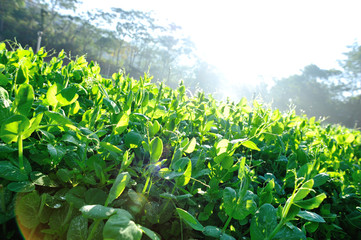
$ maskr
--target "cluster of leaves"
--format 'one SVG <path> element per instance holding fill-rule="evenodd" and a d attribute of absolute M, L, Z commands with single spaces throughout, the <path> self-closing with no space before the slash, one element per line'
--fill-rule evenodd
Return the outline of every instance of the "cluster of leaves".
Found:
<path fill-rule="evenodd" d="M 63 61 L 69 57 L 62 51 L 48 63 L 43 60 L 48 54 L 42 49 L 35 54 L 31 49 L 19 48 L 10 52 L 2 42 L 0 48 L 0 221 L 5 239 L 13 239 L 17 233 L 14 223 L 15 218 L 26 239 L 251 239 L 360 239 L 361 213 L 361 170 L 359 160 L 361 156 L 361 132 L 340 127 L 321 127 L 320 123 L 298 116 L 294 112 L 282 113 L 265 108 L 256 102 L 250 107 L 244 98 L 239 103 L 220 102 L 200 92 L 194 97 L 188 97 L 182 82 L 175 91 L 163 84 L 155 85 L 147 75 L 137 80 L 115 73 L 111 79 L 101 78 L 99 66 L 80 57 L 64 65 Z"/>

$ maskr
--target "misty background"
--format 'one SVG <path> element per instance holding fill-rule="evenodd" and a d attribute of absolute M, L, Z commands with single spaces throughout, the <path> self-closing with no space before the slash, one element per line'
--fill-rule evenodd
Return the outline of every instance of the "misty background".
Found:
<path fill-rule="evenodd" d="M 71 52 L 71 56 L 86 55 L 86 60 L 97 62 L 100 66 L 103 77 L 110 78 L 113 73 L 120 71 L 137 79 L 146 72 L 153 77 L 153 81 L 165 82 L 169 86 L 175 88 L 182 79 L 191 92 L 204 91 L 221 100 L 229 99 L 237 102 L 244 96 L 250 101 L 256 99 L 284 111 L 294 109 L 299 114 L 307 114 L 308 117 L 325 118 L 324 122 L 340 124 L 357 129 L 361 123 L 361 48 L 357 42 L 344 42 L 346 49 L 341 59 L 332 59 L 339 64 L 329 69 L 318 66 L 311 61 L 292 73 L 284 76 L 263 76 L 262 62 L 266 59 L 274 70 L 276 63 L 289 72 L 290 68 L 282 61 L 276 59 L 277 51 L 271 57 L 261 51 L 263 42 L 258 42 L 260 51 L 249 52 L 245 61 L 233 55 L 228 58 L 223 52 L 233 52 L 225 47 L 235 40 L 226 32 L 214 31 L 214 37 L 218 41 L 208 52 L 219 52 L 219 60 L 223 65 L 217 65 L 216 61 L 207 59 L 207 51 L 201 51 L 201 44 L 196 44 L 192 39 L 192 34 L 187 33 L 177 22 L 157 15 L 154 11 L 135 10 L 128 7 L 112 6 L 94 9 L 89 4 L 93 1 L 67 0 L 0 0 L 0 41 L 7 41 L 9 47 L 14 46 L 14 42 L 36 50 L 39 44 L 47 50 L 56 53 L 63 49 L 67 52 Z M 257 65 L 252 71 L 257 73 L 255 77 L 248 74 L 247 59 Z M 300 47 L 296 45 L 284 45 L 290 51 Z M 262 41 L 277 41 L 278 32 L 274 32 L 274 40 L 263 39 Z M 222 26 L 228 32 L 235 31 L 230 26 Z M 317 41 L 310 31 L 309 41 Z M 217 23 L 205 22 L 205 26 L 212 26 Z M 202 16 L 199 12 L 197 19 L 202 22 Z M 335 29 L 334 34 L 343 34 Z M 260 31 L 255 25 L 255 31 Z M 200 35 L 204 29 L 199 29 Z M 225 69 L 232 71 L 231 75 Z M 328 57 L 327 52 L 323 54 Z"/>

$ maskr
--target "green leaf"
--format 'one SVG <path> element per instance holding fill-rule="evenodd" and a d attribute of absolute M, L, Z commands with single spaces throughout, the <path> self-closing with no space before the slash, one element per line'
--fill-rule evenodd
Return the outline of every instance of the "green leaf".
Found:
<path fill-rule="evenodd" d="M 203 231 L 204 229 L 204 228 L 198 220 L 186 211 L 182 209 L 178 208 L 176 208 L 176 210 L 182 220 L 183 220 L 191 227 L 195 230 L 199 231 Z"/>
<path fill-rule="evenodd" d="M 60 180 L 65 183 L 68 183 L 71 179 L 72 175 L 68 169 L 62 169 L 64 168 L 60 169 L 59 169 L 56 174 L 56 175 L 58 178 Z"/>
<path fill-rule="evenodd" d="M 223 191 L 223 199 L 225 210 L 228 216 L 232 216 L 233 215 L 233 211 L 236 205 L 237 197 L 236 191 L 232 188 L 230 187 L 226 187 Z"/>
<path fill-rule="evenodd" d="M 193 152 L 195 149 L 196 143 L 197 143 L 195 138 L 192 138 L 190 142 L 185 146 L 183 150 L 184 152 L 189 154 Z"/>
<path fill-rule="evenodd" d="M 27 68 L 22 65 L 18 70 L 15 77 L 16 84 L 22 84 L 28 81 L 28 73 Z"/>
<path fill-rule="evenodd" d="M 223 154 L 221 153 L 225 153 L 227 150 L 229 142 L 230 141 L 226 139 L 222 139 L 222 140 L 215 144 L 216 149 L 217 153 L 217 156 Z"/>
<path fill-rule="evenodd" d="M 150 149 L 150 157 L 151 163 L 153 163 L 157 162 L 160 158 L 163 152 L 163 144 L 162 140 L 158 137 L 157 137 L 153 139 L 152 139 L 149 145 L 150 146 L 149 151 Z"/>
<path fill-rule="evenodd" d="M 64 156 L 66 152 L 65 151 L 62 147 L 58 146 L 54 146 L 50 144 L 47 144 L 47 148 L 50 156 L 51 156 L 52 160 L 52 165 L 56 165 L 59 164 L 59 163 Z"/>
<path fill-rule="evenodd" d="M 321 216 L 313 212 L 305 211 L 301 211 L 296 215 L 299 216 L 301 218 L 305 219 L 309 221 L 314 222 L 324 223 L 325 221 Z"/>
<path fill-rule="evenodd" d="M 232 215 L 231 216 L 236 219 L 238 220 L 242 220 L 246 218 L 248 215 L 253 214 L 255 213 L 257 209 L 257 205 L 255 201 L 254 200 L 254 195 L 251 191 L 247 190 L 246 193 L 243 198 L 237 200 L 237 201 L 234 207 L 235 207 Z"/>
<path fill-rule="evenodd" d="M 66 106 L 71 104 L 75 102 L 78 98 L 79 97 L 77 93 L 77 87 L 73 85 L 73 86 L 68 87 L 63 89 L 56 95 L 56 99 L 60 104 L 62 106 Z"/>
<path fill-rule="evenodd" d="M 5 86 L 9 83 L 9 79 L 3 74 L 0 72 L 0 86 Z"/>
<path fill-rule="evenodd" d="M 151 122 L 149 122 L 149 133 L 150 137 L 154 137 L 156 133 L 158 133 L 161 127 L 161 126 L 157 120 L 156 121 L 155 119 L 154 124 Z"/>
<path fill-rule="evenodd" d="M 49 104 L 50 105 L 54 107 L 57 105 L 58 101 L 56 97 L 56 95 L 58 91 L 58 86 L 55 82 L 53 85 L 49 87 L 47 92 L 46 94 L 46 98 Z"/>
<path fill-rule="evenodd" d="M 125 135 L 124 138 L 124 142 L 127 147 L 132 148 L 136 148 L 140 146 L 142 142 L 142 136 L 138 133 L 134 131 L 131 131 Z"/>
<path fill-rule="evenodd" d="M 222 233 L 221 237 L 220 235 L 220 240 L 237 240 L 235 238 L 225 233 Z"/>
<path fill-rule="evenodd" d="M 32 133 L 37 129 L 38 129 L 38 128 L 43 116 L 43 113 L 40 113 L 30 120 L 30 127 L 24 131 L 23 135 L 23 139 L 25 139 L 31 136 Z"/>
<path fill-rule="evenodd" d="M 176 182 L 178 186 L 185 186 L 190 180 L 192 171 L 192 167 L 191 160 L 188 158 L 182 158 L 172 164 L 172 169 L 176 172 L 173 172 L 174 177 L 178 177 L 177 178 Z M 166 176 L 169 177 L 171 176 Z"/>
<path fill-rule="evenodd" d="M 117 214 L 111 216 L 105 224 L 103 231 L 103 239 L 106 240 L 140 240 L 142 237 L 143 230 L 139 228 L 137 224 L 135 224 L 130 213 L 126 211 L 125 210 L 121 211 L 118 210 Z"/>
<path fill-rule="evenodd" d="M 44 174 L 40 172 L 34 171 L 30 173 L 30 175 L 31 179 L 35 185 L 41 186 L 52 187 L 58 187 L 57 183 L 47 175 Z"/>
<path fill-rule="evenodd" d="M 123 151 L 117 147 L 108 142 L 100 142 L 100 146 L 104 148 L 109 151 L 120 154 L 124 152 Z"/>
<path fill-rule="evenodd" d="M 314 182 L 314 181 L 315 180 L 311 179 L 301 185 L 301 186 L 298 190 L 294 197 L 294 201 L 296 201 L 301 200 L 307 196 L 312 189 Z"/>
<path fill-rule="evenodd" d="M 242 157 L 239 168 L 238 174 L 238 178 L 242 181 L 246 174 L 246 170 L 245 165 L 246 157 Z"/>
<path fill-rule="evenodd" d="M 326 183 L 330 178 L 329 174 L 325 173 L 321 173 L 317 174 L 314 178 L 313 176 L 314 183 L 314 186 L 312 187 L 317 187 L 322 185 Z"/>
<path fill-rule="evenodd" d="M 205 228 L 204 226 L 203 234 L 206 236 L 217 238 L 221 238 L 220 237 L 222 233 L 222 230 L 217 227 L 213 226 L 206 226 Z"/>
<path fill-rule="evenodd" d="M 84 194 L 86 190 L 86 188 L 79 185 L 69 190 L 65 195 L 65 199 L 68 203 L 73 205 L 75 208 L 79 209 L 86 205 L 84 199 Z"/>
<path fill-rule="evenodd" d="M 110 99 L 106 98 L 104 98 L 103 101 L 104 104 L 109 111 L 115 114 L 119 114 L 120 110 L 118 106 L 117 106 L 115 102 Z"/>
<path fill-rule="evenodd" d="M 76 217 L 71 220 L 67 234 L 67 240 L 85 240 L 87 239 L 88 231 L 88 220 L 82 216 L 81 215 Z"/>
<path fill-rule="evenodd" d="M 8 93 L 4 88 L 0 87 L 0 123 L 4 121 L 3 120 L 7 119 L 10 115 L 10 106 L 11 102 L 9 98 L 9 94 Z"/>
<path fill-rule="evenodd" d="M 34 99 L 34 92 L 33 88 L 30 84 L 24 83 L 25 84 L 21 84 L 16 93 L 15 98 L 14 104 L 15 112 L 23 115 L 26 116 L 28 115 L 31 109 Z"/>
<path fill-rule="evenodd" d="M 9 162 L 7 161 L 0 161 L 0 178 L 2 178 L 11 181 L 16 181 L 21 182 L 19 181 L 24 181 L 28 180 L 28 176 L 24 173 L 17 167 L 16 167 Z"/>
<path fill-rule="evenodd" d="M 119 197 L 124 190 L 128 183 L 130 179 L 131 178 L 129 173 L 127 172 L 122 172 L 124 173 L 120 173 L 116 178 L 116 179 L 111 188 L 107 199 L 105 204 L 106 206 L 112 202 Z"/>
<path fill-rule="evenodd" d="M 78 210 L 81 212 L 82 212 L 83 216 L 87 218 L 96 219 L 107 219 L 111 216 L 117 213 L 117 211 L 121 211 L 128 212 L 124 210 L 107 207 L 100 205 L 85 205 Z"/>
<path fill-rule="evenodd" d="M 35 190 L 35 186 L 34 183 L 28 181 L 25 181 L 21 182 L 12 182 L 7 185 L 7 187 L 10 191 L 19 193 L 23 192 L 31 192 Z"/>
<path fill-rule="evenodd" d="M 32 229 L 38 226 L 40 222 L 38 216 L 39 209 L 40 205 L 40 198 L 39 194 L 35 191 L 22 196 L 17 202 L 16 209 L 17 220 L 18 219 L 21 223 L 21 224 L 27 228 Z"/>
<path fill-rule="evenodd" d="M 90 205 L 98 204 L 100 205 L 104 205 L 108 195 L 107 194 L 106 192 L 100 189 L 96 188 L 91 188 L 87 190 L 85 194 L 85 202 Z"/>
<path fill-rule="evenodd" d="M 276 227 L 277 225 L 277 211 L 271 204 L 265 203 L 267 204 L 262 205 L 252 218 L 250 229 L 251 239 L 254 240 L 262 240 L 268 238 L 268 237 Z"/>
<path fill-rule="evenodd" d="M 68 204 L 63 204 L 62 207 L 55 209 L 54 208 L 49 219 L 48 225 L 49 225 L 52 230 L 60 231 L 60 230 L 64 229 L 64 225 L 68 222 L 66 222 L 67 218 L 66 219 L 67 215 L 72 213 L 72 209 L 70 208 Z"/>
<path fill-rule="evenodd" d="M 252 150 L 260 151 L 260 150 L 255 143 L 249 140 L 245 141 L 240 144 L 243 145 L 243 146 Z"/>
<path fill-rule="evenodd" d="M 24 116 L 22 115 L 13 115 L 4 121 L 2 124 L 0 135 L 1 139 L 6 143 L 16 142 L 18 140 L 18 136 L 22 135 L 25 130 L 27 130 L 30 124 L 29 120 Z"/>
<path fill-rule="evenodd" d="M 326 195 L 327 194 L 323 193 L 318 195 L 317 196 L 310 199 L 298 201 L 296 201 L 293 203 L 301 208 L 308 210 L 311 210 L 319 207 L 319 206 L 326 197 Z"/>
<path fill-rule="evenodd" d="M 140 228 L 151 240 L 160 240 L 161 238 L 157 236 L 157 234 L 151 230 L 143 226 L 139 225 L 137 225 L 139 229 Z"/>
<path fill-rule="evenodd" d="M 58 124 L 63 125 L 73 125 L 73 122 L 68 118 L 67 118 L 61 114 L 57 112 L 48 111 L 44 113 L 50 118 L 58 123 Z"/>
<path fill-rule="evenodd" d="M 274 240 L 306 240 L 306 237 L 302 230 L 300 229 L 288 222 L 287 224 L 283 226 L 273 239 Z"/>
<path fill-rule="evenodd" d="M 123 133 L 123 131 L 127 129 L 129 122 L 129 116 L 127 114 L 123 114 L 119 121 L 118 122 L 114 129 L 114 134 L 119 135 L 122 133 Z"/>

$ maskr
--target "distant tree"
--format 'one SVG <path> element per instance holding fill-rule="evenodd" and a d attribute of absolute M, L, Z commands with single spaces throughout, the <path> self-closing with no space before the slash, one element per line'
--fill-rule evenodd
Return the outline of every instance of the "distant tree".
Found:
<path fill-rule="evenodd" d="M 331 79 L 336 73 L 335 71 L 323 70 L 314 65 L 309 65 L 304 68 L 301 74 L 297 75 L 293 75 L 287 78 L 284 78 L 276 81 L 274 86 L 270 90 L 269 94 L 273 101 L 274 106 L 283 110 L 289 109 L 290 105 L 295 105 L 298 113 L 305 112 L 308 116 L 325 117 L 330 117 L 329 121 L 336 121 L 339 117 L 336 109 L 339 102 L 333 93 L 333 84 L 330 83 Z"/>
<path fill-rule="evenodd" d="M 25 0 L 0 0 L 0 39 L 1 41 L 1 37 L 4 30 L 4 27 L 5 19 L 9 17 L 13 14 L 13 12 L 25 6 Z"/>
<path fill-rule="evenodd" d="M 344 81 L 344 85 L 347 85 L 346 90 L 353 96 L 355 96 L 361 94 L 361 46 L 357 44 L 359 43 L 354 43 L 354 44 L 350 46 L 349 45 L 350 51 L 344 54 L 348 58 L 345 60 L 340 62 L 342 67 L 344 68 L 345 76 Z"/>

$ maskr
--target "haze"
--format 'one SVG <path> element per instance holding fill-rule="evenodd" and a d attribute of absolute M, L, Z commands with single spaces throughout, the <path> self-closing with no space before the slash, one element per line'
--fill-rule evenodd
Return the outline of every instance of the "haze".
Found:
<path fill-rule="evenodd" d="M 219 68 L 225 75 L 227 80 L 234 83 L 243 83 L 254 84 L 263 81 L 270 82 L 274 78 L 286 77 L 299 71 L 308 64 L 315 64 L 322 68 L 338 68 L 338 60 L 343 59 L 348 46 L 361 39 L 361 32 L 357 30 L 361 21 L 360 9 L 361 3 L 355 0 L 337 1 L 297 1 L 281 0 L 269 1 L 265 0 L 253 1 L 209 1 L 199 0 L 167 1 L 157 0 L 151 1 L 143 0 L 121 1 L 101 0 L 86 0 L 82 6 L 86 9 L 118 7 L 146 11 L 154 11 L 155 15 L 161 19 L 167 19 L 181 26 L 186 34 L 195 42 L 199 55 L 204 59 Z"/>

